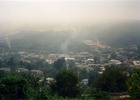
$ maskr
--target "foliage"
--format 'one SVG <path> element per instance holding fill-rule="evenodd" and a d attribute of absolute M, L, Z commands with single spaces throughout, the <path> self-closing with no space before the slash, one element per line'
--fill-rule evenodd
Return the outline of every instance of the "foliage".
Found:
<path fill-rule="evenodd" d="M 35 100 L 48 100 L 48 97 L 46 91 L 39 91 L 35 97 Z"/>
<path fill-rule="evenodd" d="M 102 99 L 100 100 L 105 99 L 109 100 L 112 99 L 110 95 L 109 94 L 109 93 L 99 90 L 95 89 L 97 88 L 91 87 L 86 87 L 88 86 L 84 87 L 83 86 L 82 92 L 83 90 L 83 98 L 90 99 Z"/>
<path fill-rule="evenodd" d="M 82 80 L 83 79 L 87 79 L 88 77 L 88 73 L 86 69 L 84 68 L 80 70 L 78 71 L 80 71 L 79 75 L 79 79 Z"/>
<path fill-rule="evenodd" d="M 11 76 L 12 77 L 8 77 L 1 79 L 0 84 L 0 99 L 3 100 L 15 100 L 24 99 L 28 99 L 30 95 L 31 91 L 30 92 L 31 88 L 26 80 L 22 78 Z"/>
<path fill-rule="evenodd" d="M 0 79 L 5 77 L 8 76 L 9 73 L 8 73 L 4 71 L 0 70 Z"/>
<path fill-rule="evenodd" d="M 51 86 L 52 91 L 53 91 L 60 96 L 65 97 L 76 97 L 78 95 L 79 91 L 79 89 L 77 85 L 78 83 L 78 76 L 71 70 L 63 70 L 61 71 L 57 74 L 55 78 L 56 82 Z"/>
<path fill-rule="evenodd" d="M 58 70 L 53 68 L 54 67 L 48 67 L 43 70 L 44 71 L 44 75 L 50 77 L 55 77 L 56 73 L 58 73 Z"/>
<path fill-rule="evenodd" d="M 123 92 L 127 90 L 126 81 L 127 78 L 125 73 L 124 73 L 123 69 L 117 67 L 113 67 L 112 69 L 112 66 L 107 68 L 106 69 L 100 77 L 99 75 L 99 78 L 95 81 L 94 86 L 97 88 L 101 89 L 102 91 L 115 92 Z"/>
<path fill-rule="evenodd" d="M 130 75 L 129 79 L 127 81 L 128 91 L 131 97 L 135 99 L 139 99 L 140 97 L 140 69 L 134 69 L 132 73 Z"/>
<path fill-rule="evenodd" d="M 93 85 L 93 84 L 99 76 L 98 71 L 94 70 L 92 71 L 90 71 L 88 77 L 88 84 L 89 86 Z"/>
<path fill-rule="evenodd" d="M 65 67 L 66 65 L 66 63 L 64 58 L 60 58 L 56 60 L 53 65 L 53 68 L 55 68 L 59 70 Z"/>
<path fill-rule="evenodd" d="M 38 84 L 39 80 L 39 77 L 34 77 L 33 75 L 29 74 L 23 74 L 25 73 L 19 75 L 22 75 L 20 76 L 27 80 L 30 85 L 34 90 L 36 92 L 39 88 L 39 82 Z"/>

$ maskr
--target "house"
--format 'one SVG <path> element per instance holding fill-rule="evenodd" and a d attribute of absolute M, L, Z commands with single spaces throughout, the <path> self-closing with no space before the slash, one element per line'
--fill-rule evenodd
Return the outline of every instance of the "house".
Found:
<path fill-rule="evenodd" d="M 11 71 L 10 68 L 2 67 L 4 68 L 0 68 L 1 71 L 10 72 Z"/>
<path fill-rule="evenodd" d="M 53 64 L 55 62 L 50 59 L 48 59 L 44 62 L 47 62 L 49 64 Z"/>
<path fill-rule="evenodd" d="M 57 55 L 59 54 L 49 54 L 48 59 L 49 59 L 54 62 L 55 61 L 57 60 L 59 56 Z"/>
<path fill-rule="evenodd" d="M 80 83 L 84 85 L 87 85 L 88 83 L 88 79 L 83 79 Z"/>
<path fill-rule="evenodd" d="M 102 64 L 88 64 L 87 67 L 98 67 L 102 66 Z"/>
<path fill-rule="evenodd" d="M 49 84 L 55 80 L 54 78 L 49 77 L 47 78 L 46 79 L 47 83 Z"/>
<path fill-rule="evenodd" d="M 18 68 L 17 67 L 16 72 L 28 72 L 28 69 L 24 68 Z"/>
<path fill-rule="evenodd" d="M 74 58 L 65 58 L 66 64 L 67 67 L 71 67 L 71 66 L 75 65 L 76 59 Z"/>
<path fill-rule="evenodd" d="M 97 73 L 101 74 L 104 72 L 100 71 Z"/>
<path fill-rule="evenodd" d="M 132 61 L 134 66 L 135 67 L 140 68 L 140 61 Z"/>
<path fill-rule="evenodd" d="M 101 67 L 99 68 L 103 71 L 105 71 L 105 67 Z"/>
<path fill-rule="evenodd" d="M 88 59 L 84 62 L 87 64 L 94 64 L 94 59 Z"/>
<path fill-rule="evenodd" d="M 123 65 L 125 65 L 129 67 L 134 67 L 133 61 L 129 60 L 125 60 L 123 63 Z"/>
<path fill-rule="evenodd" d="M 118 65 L 122 64 L 119 60 L 115 60 L 113 59 L 109 61 L 109 63 L 114 65 Z"/>
<path fill-rule="evenodd" d="M 43 71 L 39 70 L 32 70 L 30 71 L 32 75 L 36 77 L 37 76 L 38 77 L 43 76 Z"/>

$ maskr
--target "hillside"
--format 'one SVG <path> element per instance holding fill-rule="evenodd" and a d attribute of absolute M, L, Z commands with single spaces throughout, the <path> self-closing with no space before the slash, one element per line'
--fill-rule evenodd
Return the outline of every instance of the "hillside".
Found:
<path fill-rule="evenodd" d="M 89 49 L 89 47 L 84 44 L 83 41 L 88 40 L 92 40 L 94 41 L 98 39 L 100 41 L 104 44 L 114 47 L 121 47 L 136 44 L 134 45 L 139 45 L 140 41 L 140 22 L 125 22 L 121 23 L 109 24 L 107 26 L 106 24 L 100 25 L 94 25 L 91 27 L 79 28 L 78 31 L 65 30 L 61 30 L 57 31 L 51 30 L 43 32 L 37 31 L 22 31 L 12 35 L 7 38 L 8 37 L 1 37 L 0 44 L 1 47 L 7 47 L 9 44 L 10 42 L 11 48 L 15 48 L 19 50 L 25 49 L 28 50 L 45 50 L 49 53 L 53 53 L 58 52 L 62 53 L 69 52 L 79 52 L 88 51 Z"/>

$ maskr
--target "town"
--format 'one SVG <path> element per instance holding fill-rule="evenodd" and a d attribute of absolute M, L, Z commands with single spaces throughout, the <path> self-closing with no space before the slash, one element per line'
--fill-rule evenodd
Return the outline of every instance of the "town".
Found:
<path fill-rule="evenodd" d="M 76 68 L 77 70 L 77 74 L 79 70 L 85 69 L 88 73 L 88 71 L 97 69 L 98 68 L 97 72 L 101 75 L 106 68 L 106 66 L 111 66 L 111 65 L 123 67 L 134 68 L 140 68 L 139 53 L 139 48 L 135 45 L 130 45 L 129 47 L 121 48 L 115 48 L 107 46 L 102 46 L 100 42 L 98 40 L 98 43 L 95 43 L 91 40 L 87 40 L 83 42 L 95 51 L 93 52 L 68 52 L 64 54 L 57 54 L 59 53 L 52 54 L 48 54 L 44 51 L 31 52 L 26 51 L 22 51 L 14 52 L 4 51 L 4 49 L 1 49 L 0 56 L 0 70 L 6 71 L 7 72 L 14 71 L 19 73 L 22 72 L 30 72 L 36 76 L 36 75 L 41 77 L 40 78 L 44 77 L 45 76 L 52 78 L 53 74 L 53 70 L 52 73 L 47 69 L 50 68 L 55 68 L 55 61 L 56 62 L 60 60 L 61 62 L 61 60 L 64 62 L 60 63 L 60 67 L 63 67 L 65 63 L 65 67 L 70 68 Z M 57 66 L 56 68 L 60 70 L 59 65 L 56 65 Z M 87 80 L 86 84 L 88 83 L 88 79 L 85 80 Z M 83 78 L 81 81 L 84 80 Z"/>

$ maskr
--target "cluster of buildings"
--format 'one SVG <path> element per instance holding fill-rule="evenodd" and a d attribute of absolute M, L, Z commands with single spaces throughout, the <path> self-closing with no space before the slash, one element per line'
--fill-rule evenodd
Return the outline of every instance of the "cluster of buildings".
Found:
<path fill-rule="evenodd" d="M 137 51 L 138 51 L 138 49 L 136 45 L 130 45 L 129 47 L 119 48 L 113 48 L 102 44 L 98 41 L 94 42 L 90 40 L 87 40 L 83 42 L 92 49 L 93 49 L 94 52 L 88 52 L 90 51 L 84 52 L 69 52 L 62 54 L 54 53 L 56 54 L 47 54 L 44 52 L 28 52 L 24 51 L 16 52 L 11 52 L 10 55 L 14 55 L 15 54 L 20 56 L 22 62 L 31 63 L 36 60 L 41 59 L 43 59 L 43 61 L 51 65 L 52 64 L 58 59 L 64 57 L 66 63 L 66 67 L 68 68 L 73 67 L 73 66 L 78 68 L 79 69 L 85 69 L 88 71 L 93 70 L 98 67 L 100 68 L 99 74 L 102 74 L 105 69 L 105 67 L 111 65 L 115 65 L 117 66 L 122 65 L 126 67 L 140 68 L 140 59 L 138 59 L 138 55 L 140 55 Z M 20 67 L 15 69 L 15 71 L 19 73 L 22 72 L 29 72 L 35 76 L 43 77 L 43 70 L 36 69 L 30 70 L 25 68 Z M 10 68 L 5 67 L 1 67 L 0 70 L 7 71 L 5 72 L 10 72 Z M 10 53 L 2 51 L 0 54 L 2 56 L 8 55 Z M 87 80 L 85 80 L 87 79 L 83 80 L 83 83 L 86 84 Z M 51 78 L 47 79 L 50 80 L 54 80 Z"/>

